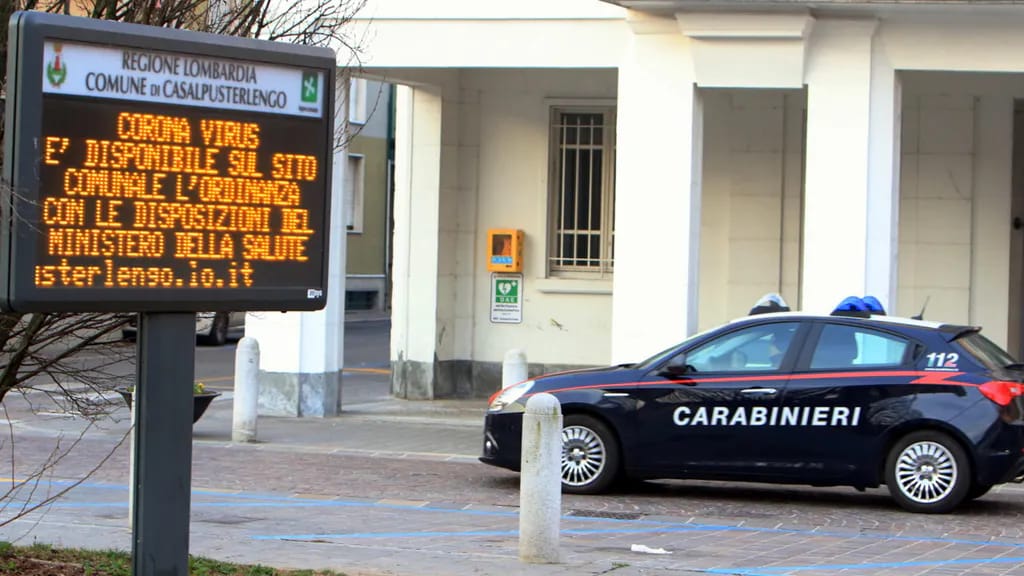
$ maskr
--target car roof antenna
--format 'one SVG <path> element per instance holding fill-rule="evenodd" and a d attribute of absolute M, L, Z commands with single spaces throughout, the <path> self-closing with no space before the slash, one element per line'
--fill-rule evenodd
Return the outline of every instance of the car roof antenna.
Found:
<path fill-rule="evenodd" d="M 920 312 L 918 315 L 912 316 L 912 319 L 917 320 L 923 320 L 923 316 L 930 299 L 930 295 L 927 296 Z"/>

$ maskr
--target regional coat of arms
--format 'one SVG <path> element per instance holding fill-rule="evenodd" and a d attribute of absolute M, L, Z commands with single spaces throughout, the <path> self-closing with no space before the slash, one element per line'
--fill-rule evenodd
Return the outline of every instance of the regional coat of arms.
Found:
<path fill-rule="evenodd" d="M 46 68 L 46 75 L 49 82 L 54 88 L 59 88 L 66 78 L 67 74 L 66 64 L 62 62 L 61 54 L 62 46 L 60 43 L 55 43 L 54 48 L 55 56 L 52 61 L 48 62 Z"/>

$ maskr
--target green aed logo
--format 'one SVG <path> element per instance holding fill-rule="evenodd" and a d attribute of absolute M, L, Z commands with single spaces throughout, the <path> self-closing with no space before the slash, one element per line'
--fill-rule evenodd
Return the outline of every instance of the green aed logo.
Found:
<path fill-rule="evenodd" d="M 318 74 L 315 72 L 303 72 L 302 78 L 301 95 L 302 102 L 311 103 L 316 103 L 318 100 L 318 93 L 319 89 Z"/>
<path fill-rule="evenodd" d="M 495 290 L 494 299 L 495 303 L 506 304 L 517 304 L 519 301 L 519 280 L 498 280 L 495 284 Z"/>

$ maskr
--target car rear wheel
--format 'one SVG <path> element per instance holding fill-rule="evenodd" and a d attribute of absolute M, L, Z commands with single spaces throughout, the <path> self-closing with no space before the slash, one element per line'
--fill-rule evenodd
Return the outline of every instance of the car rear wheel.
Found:
<path fill-rule="evenodd" d="M 902 507 L 913 512 L 932 513 L 945 513 L 951 511 L 967 497 L 971 482 L 970 463 L 962 447 L 948 435 L 935 431 L 926 430 L 912 433 L 900 439 L 890 450 L 886 464 L 886 484 L 894 500 Z"/>
<path fill-rule="evenodd" d="M 563 452 L 561 462 L 561 474 L 563 491 L 568 493 L 591 494 L 603 492 L 616 480 L 620 468 L 619 449 L 616 439 L 607 426 L 595 418 L 584 415 L 569 415 L 564 418 L 562 433 Z"/>

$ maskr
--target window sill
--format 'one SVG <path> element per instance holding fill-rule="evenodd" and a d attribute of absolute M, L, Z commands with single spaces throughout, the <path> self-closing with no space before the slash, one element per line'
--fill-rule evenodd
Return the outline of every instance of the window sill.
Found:
<path fill-rule="evenodd" d="M 587 294 L 608 295 L 612 294 L 612 279 L 593 280 L 566 278 L 538 278 L 533 281 L 535 289 L 541 293 L 556 294 Z"/>

